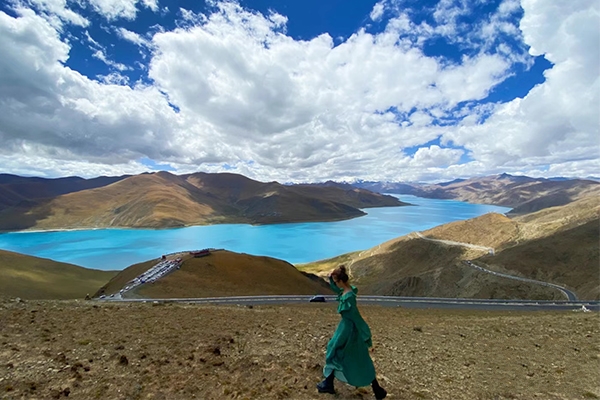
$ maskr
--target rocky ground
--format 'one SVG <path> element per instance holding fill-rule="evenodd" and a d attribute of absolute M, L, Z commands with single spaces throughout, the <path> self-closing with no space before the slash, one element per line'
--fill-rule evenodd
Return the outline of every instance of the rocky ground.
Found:
<path fill-rule="evenodd" d="M 339 319 L 333 304 L 309 304 L 289 306 L 217 306 L 174 304 L 110 304 L 91 301 L 24 301 L 5 300 L 0 303 L 0 399 L 11 399 L 270 399 L 373 399 L 370 389 L 337 384 L 338 395 L 318 395 L 314 385 L 320 380 L 326 345 Z M 599 319 L 596 313 L 570 312 L 491 312 L 424 310 L 362 306 L 361 311 L 372 329 L 374 342 L 372 354 L 382 385 L 388 389 L 390 399 L 600 399 L 600 362 Z"/>

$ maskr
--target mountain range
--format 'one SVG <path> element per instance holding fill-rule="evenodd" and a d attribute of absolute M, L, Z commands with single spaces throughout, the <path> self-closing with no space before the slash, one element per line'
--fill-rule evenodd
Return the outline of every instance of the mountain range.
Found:
<path fill-rule="evenodd" d="M 54 180 L 18 177 L 7 175 L 0 176 L 0 230 L 99 228 L 116 227 L 143 228 L 162 228 L 223 223 L 238 223 L 261 224 L 294 222 L 342 220 L 361 216 L 365 214 L 360 208 L 407 205 L 392 196 L 383 195 L 358 188 L 322 187 L 307 185 L 284 186 L 276 182 L 263 183 L 235 174 L 218 174 L 198 173 L 178 176 L 167 172 L 159 172 L 110 178 L 98 178 L 87 181 L 80 178 L 65 178 Z"/>
<path fill-rule="evenodd" d="M 361 288 L 361 293 L 410 296 L 504 298 L 562 299 L 562 294 L 555 289 L 500 277 L 477 270 L 464 262 L 471 261 L 492 271 L 553 283 L 573 291 L 582 299 L 600 299 L 598 268 L 600 261 L 600 183 L 584 180 L 548 180 L 506 175 L 460 180 L 432 185 L 376 183 L 360 183 L 371 190 L 334 182 L 305 185 L 281 185 L 275 182 L 261 183 L 236 174 L 191 174 L 179 176 L 164 172 L 132 176 L 104 177 L 88 180 L 69 178 L 51 180 L 0 175 L 0 226 L 4 229 L 52 229 L 120 226 L 125 227 L 163 227 L 230 222 L 269 223 L 344 219 L 364 215 L 360 208 L 405 205 L 395 198 L 369 191 L 403 192 L 426 197 L 449 198 L 484 203 L 502 204 L 515 208 L 507 215 L 492 213 L 464 221 L 459 221 L 394 239 L 369 250 L 349 254 L 297 267 L 308 275 L 304 277 L 284 261 L 221 251 L 210 258 L 187 260 L 180 270 L 139 293 L 151 297 L 204 295 L 290 293 L 323 293 L 322 282 L 315 282 L 311 273 L 323 276 L 341 263 L 348 265 L 354 282 Z M 71 265 L 0 251 L 1 292 L 31 298 L 78 298 L 105 283 L 102 289 L 109 293 L 132 274 L 149 268 L 154 260 L 131 267 L 119 273 L 88 270 Z M 495 249 L 493 256 L 486 251 L 470 245 Z M 282 275 L 274 280 L 268 276 Z"/>
<path fill-rule="evenodd" d="M 474 203 L 499 205 L 513 208 L 510 214 L 521 214 L 537 211 L 545 208 L 564 205 L 593 193 L 600 194 L 600 183 L 592 180 L 572 179 L 555 179 L 533 178 L 525 176 L 515 176 L 507 174 L 497 175 L 467 179 L 457 179 L 452 181 L 435 184 L 380 182 L 361 182 L 353 184 L 353 186 L 381 193 L 405 194 L 428 198 L 443 199 L 450 199 Z"/>

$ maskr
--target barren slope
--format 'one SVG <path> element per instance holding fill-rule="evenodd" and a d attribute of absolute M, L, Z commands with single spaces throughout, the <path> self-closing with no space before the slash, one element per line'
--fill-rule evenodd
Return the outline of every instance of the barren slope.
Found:
<path fill-rule="evenodd" d="M 518 223 L 507 217 L 501 214 L 493 213 L 489 213 L 482 216 L 462 221 L 458 221 L 442 225 L 422 232 L 423 235 L 430 238 L 448 240 L 495 248 L 497 248 L 512 240 L 518 235 L 519 229 Z"/>
<path fill-rule="evenodd" d="M 581 299 L 600 299 L 600 220 L 596 219 L 575 228 L 564 230 L 540 239 L 531 240 L 504 250 L 493 256 L 486 256 L 477 259 L 489 265 L 491 269 L 502 269 L 512 274 L 566 286 L 577 293 Z"/>
<path fill-rule="evenodd" d="M 326 346 L 339 320 L 334 304 L 311 304 L 288 306 L 259 306 L 255 307 L 133 304 L 106 304 L 93 302 L 0 303 L 0 397 L 4 399 L 143 399 L 154 400 L 291 399 L 295 400 L 340 399 L 364 400 L 373 398 L 369 388 L 358 389 L 336 381 L 337 396 L 319 395 L 314 385 L 321 379 Z M 599 332 L 598 316 L 574 312 L 544 313 L 471 312 L 448 310 L 419 310 L 358 305 L 372 331 L 374 348 L 371 353 L 381 384 L 388 389 L 390 399 L 448 400 L 553 400 L 596 399 L 600 397 Z"/>

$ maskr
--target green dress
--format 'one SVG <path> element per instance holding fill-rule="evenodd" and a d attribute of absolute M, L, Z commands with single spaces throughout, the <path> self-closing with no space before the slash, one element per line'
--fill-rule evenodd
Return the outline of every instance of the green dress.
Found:
<path fill-rule="evenodd" d="M 343 294 L 343 290 L 336 286 L 330 277 L 330 286 L 338 295 L 338 311 L 342 318 L 333 336 L 327 346 L 326 361 L 323 373 L 327 377 L 333 372 L 338 380 L 345 382 L 356 387 L 369 386 L 375 378 L 375 369 L 368 350 L 372 345 L 371 333 L 369 327 L 360 314 L 357 305 L 356 299 L 357 287 L 351 286 L 353 291 Z"/>

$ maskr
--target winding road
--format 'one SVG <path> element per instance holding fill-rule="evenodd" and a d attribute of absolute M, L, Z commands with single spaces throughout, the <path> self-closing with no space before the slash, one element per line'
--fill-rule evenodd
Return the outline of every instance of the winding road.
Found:
<path fill-rule="evenodd" d="M 480 271 L 501 277 L 544 286 L 553 288 L 559 290 L 567 299 L 569 301 L 573 302 L 578 300 L 578 299 L 575 293 L 561 286 L 547 282 L 530 279 L 489 270 L 478 265 L 471 261 L 462 261 L 467 265 Z M 424 240 L 441 243 L 447 245 L 460 246 L 485 251 L 491 255 L 495 254 L 494 248 L 488 247 L 453 241 L 428 238 L 419 232 L 415 232 L 418 237 Z"/>

